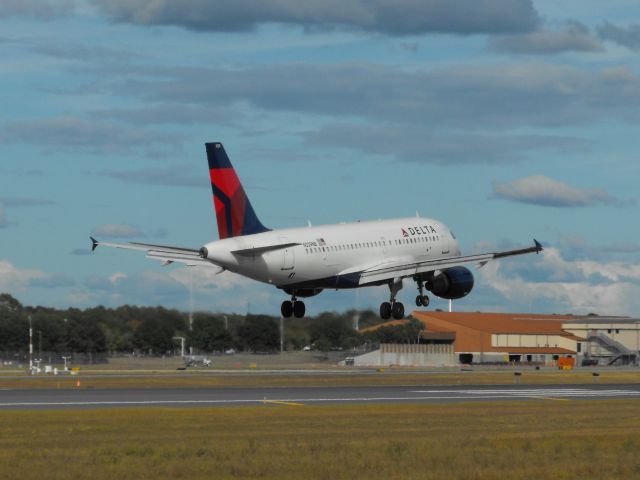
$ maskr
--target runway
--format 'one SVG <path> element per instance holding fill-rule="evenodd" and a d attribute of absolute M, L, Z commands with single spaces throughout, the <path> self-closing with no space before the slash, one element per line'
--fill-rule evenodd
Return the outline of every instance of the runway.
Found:
<path fill-rule="evenodd" d="M 0 390 L 0 409 L 9 410 L 112 408 L 117 407 L 214 407 L 270 405 L 290 406 L 413 402 L 418 403 L 448 403 L 463 402 L 533 400 L 568 401 L 580 399 L 599 399 L 640 398 L 640 384 L 595 385 L 550 386 L 517 385 L 509 386 L 427 386 L 319 387 L 246 388 L 195 388 L 93 389 L 57 390 L 53 389 L 29 390 Z"/>

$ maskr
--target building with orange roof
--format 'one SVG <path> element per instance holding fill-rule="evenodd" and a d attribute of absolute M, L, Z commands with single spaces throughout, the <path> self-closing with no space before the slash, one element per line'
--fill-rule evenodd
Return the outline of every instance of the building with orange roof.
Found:
<path fill-rule="evenodd" d="M 517 362 L 552 365 L 569 356 L 578 364 L 625 365 L 640 365 L 640 319 L 625 317 L 612 317 L 532 314 L 526 313 L 496 313 L 421 311 L 412 312 L 411 317 L 420 321 L 425 327 L 419 334 L 419 345 L 384 344 L 377 352 L 371 352 L 361 359 L 356 359 L 355 365 L 443 365 L 479 363 L 500 363 Z M 401 325 L 409 320 L 394 320 L 362 330 L 363 333 L 385 327 Z"/>
<path fill-rule="evenodd" d="M 422 336 L 427 344 L 434 335 L 445 333 L 454 334 L 454 349 L 462 363 L 501 361 L 522 361 L 546 363 L 561 356 L 576 355 L 580 349 L 578 345 L 583 339 L 563 329 L 563 324 L 574 317 L 569 316 L 528 314 L 458 312 L 438 312 L 416 311 L 412 315 L 426 326 Z"/>
<path fill-rule="evenodd" d="M 571 332 L 566 331 L 562 325 L 576 317 L 569 316 L 530 314 L 426 311 L 413 311 L 412 317 L 421 321 L 425 325 L 420 337 L 420 343 L 439 345 L 451 345 L 457 361 L 461 363 L 490 363 L 527 362 L 549 364 L 561 357 L 575 357 L 581 350 L 584 339 Z M 373 328 L 391 325 L 390 322 Z"/>

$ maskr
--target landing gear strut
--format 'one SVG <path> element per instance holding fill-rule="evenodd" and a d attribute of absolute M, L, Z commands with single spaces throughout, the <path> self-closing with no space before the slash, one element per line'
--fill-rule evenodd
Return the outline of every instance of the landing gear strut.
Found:
<path fill-rule="evenodd" d="M 300 318 L 304 317 L 306 309 L 304 302 L 298 300 L 293 295 L 291 301 L 283 301 L 281 305 L 281 313 L 284 318 L 289 318 L 294 315 L 296 318 Z"/>
<path fill-rule="evenodd" d="M 394 279 L 394 281 L 389 283 L 390 294 L 390 298 L 389 302 L 383 302 L 380 307 L 380 317 L 384 320 L 388 320 L 393 316 L 394 319 L 402 319 L 405 313 L 404 306 L 401 302 L 397 302 L 395 298 L 398 292 L 402 287 L 402 279 Z"/>
<path fill-rule="evenodd" d="M 424 284 L 422 280 L 418 279 L 417 282 L 417 286 L 419 293 L 419 294 L 416 298 L 416 306 L 420 307 L 421 306 L 427 307 L 429 305 L 430 301 L 428 296 L 424 294 Z"/>

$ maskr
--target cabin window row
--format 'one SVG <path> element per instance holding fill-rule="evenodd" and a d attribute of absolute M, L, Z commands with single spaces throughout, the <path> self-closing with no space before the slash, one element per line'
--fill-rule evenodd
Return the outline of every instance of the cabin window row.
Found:
<path fill-rule="evenodd" d="M 334 246 L 304 248 L 306 253 L 313 253 L 332 252 L 352 250 L 366 248 L 372 248 L 392 245 L 391 241 L 376 241 L 372 242 L 367 242 L 346 244 Z M 396 245 L 415 243 L 424 243 L 437 240 L 440 236 L 424 236 L 426 237 L 421 237 L 397 239 L 394 241 Z"/>

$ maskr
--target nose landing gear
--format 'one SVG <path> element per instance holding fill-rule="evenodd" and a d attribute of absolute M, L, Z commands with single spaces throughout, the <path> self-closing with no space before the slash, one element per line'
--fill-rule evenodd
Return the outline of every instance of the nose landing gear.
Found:
<path fill-rule="evenodd" d="M 416 306 L 420 307 L 421 306 L 426 307 L 429 305 L 430 301 L 428 296 L 424 294 L 424 284 L 422 280 L 418 279 L 417 281 L 417 285 L 419 293 L 419 294 L 416 298 Z"/>

